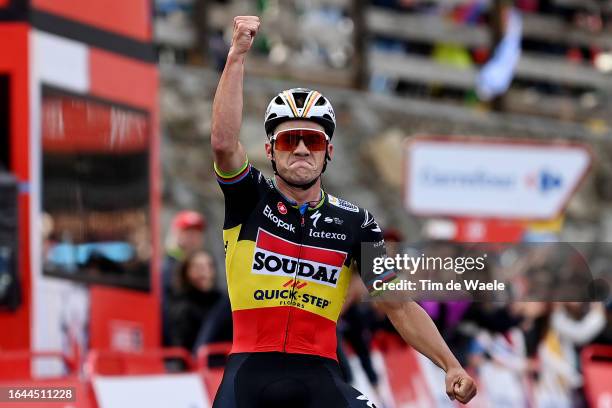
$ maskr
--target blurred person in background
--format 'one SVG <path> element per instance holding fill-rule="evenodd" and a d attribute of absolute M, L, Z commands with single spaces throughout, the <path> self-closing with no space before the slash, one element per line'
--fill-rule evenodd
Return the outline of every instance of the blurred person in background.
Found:
<path fill-rule="evenodd" d="M 379 380 L 378 375 L 373 365 L 371 357 L 371 347 L 372 333 L 371 329 L 374 325 L 375 315 L 370 303 L 360 301 L 367 296 L 367 291 L 361 282 L 359 277 L 355 272 L 351 279 L 343 307 L 338 325 L 338 358 L 340 366 L 347 382 L 354 383 L 354 377 L 345 351 L 343 342 L 347 342 L 359 360 L 361 366 L 372 388 L 377 395 L 376 399 L 384 402 L 384 398 L 379 387 Z"/>
<path fill-rule="evenodd" d="M 520 408 L 529 406 L 529 389 L 526 375 L 529 369 L 525 337 L 519 326 L 521 309 L 517 304 L 509 305 L 501 305 L 487 302 L 480 304 L 473 304 L 465 318 L 473 320 L 480 327 L 470 346 L 470 365 L 476 369 L 482 385 L 482 396 L 494 407 L 513 407 Z"/>
<path fill-rule="evenodd" d="M 594 341 L 594 343 L 608 345 L 612 345 L 612 299 L 609 299 L 605 305 L 606 317 L 606 325 L 602 331 Z"/>
<path fill-rule="evenodd" d="M 604 328 L 606 323 L 605 309 L 603 303 L 565 302 L 554 303 L 550 317 L 548 330 L 539 345 L 538 354 L 540 366 L 540 374 L 536 386 L 536 407 L 587 407 L 582 390 L 583 383 L 579 363 L 579 348 L 592 342 Z"/>
<path fill-rule="evenodd" d="M 197 251 L 202 250 L 204 246 L 204 232 L 207 225 L 206 220 L 203 215 L 195 211 L 185 210 L 177 213 L 173 219 L 166 241 L 166 249 L 162 264 L 161 276 L 162 292 L 162 297 L 161 301 L 162 309 L 162 340 L 164 345 L 169 345 L 169 332 L 166 324 L 168 321 L 167 300 L 172 295 L 174 275 L 178 268 L 179 264 Z"/>
<path fill-rule="evenodd" d="M 216 270 L 212 256 L 204 251 L 197 251 L 178 265 L 176 273 L 172 292 L 168 299 L 168 311 L 169 345 L 177 346 L 192 350 L 199 332 L 211 312 L 222 298 L 222 293 L 216 287 Z"/>

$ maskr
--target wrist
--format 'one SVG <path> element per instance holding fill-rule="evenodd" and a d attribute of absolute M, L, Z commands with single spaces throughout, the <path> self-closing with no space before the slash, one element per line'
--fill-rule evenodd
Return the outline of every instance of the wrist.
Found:
<path fill-rule="evenodd" d="M 453 356 L 449 358 L 448 358 L 443 361 L 442 360 L 442 364 L 441 368 L 446 372 L 457 370 L 463 370 L 463 368 L 457 359 Z"/>
<path fill-rule="evenodd" d="M 229 53 L 228 51 L 227 63 L 244 63 L 245 58 L 246 54 L 244 53 L 237 52 L 234 48 L 230 48 Z"/>

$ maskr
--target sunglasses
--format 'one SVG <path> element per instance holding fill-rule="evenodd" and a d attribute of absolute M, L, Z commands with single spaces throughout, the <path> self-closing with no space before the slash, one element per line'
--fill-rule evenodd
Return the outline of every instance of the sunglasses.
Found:
<path fill-rule="evenodd" d="M 301 139 L 309 151 L 325 151 L 330 138 L 324 132 L 316 129 L 300 128 L 290 129 L 280 131 L 273 135 L 270 140 L 279 151 L 292 151 L 297 148 Z"/>

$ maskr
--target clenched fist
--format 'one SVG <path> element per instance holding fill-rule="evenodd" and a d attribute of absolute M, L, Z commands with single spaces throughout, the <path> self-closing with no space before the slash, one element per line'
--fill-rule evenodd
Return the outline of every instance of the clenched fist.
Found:
<path fill-rule="evenodd" d="M 234 19 L 233 35 L 231 47 L 231 52 L 232 52 L 238 55 L 246 54 L 251 47 L 259 29 L 260 24 L 260 20 L 258 16 L 236 16 Z"/>
<path fill-rule="evenodd" d="M 476 395 L 477 391 L 474 381 L 462 368 L 459 367 L 448 370 L 446 374 L 446 392 L 451 400 L 456 400 L 464 404 L 466 404 Z"/>

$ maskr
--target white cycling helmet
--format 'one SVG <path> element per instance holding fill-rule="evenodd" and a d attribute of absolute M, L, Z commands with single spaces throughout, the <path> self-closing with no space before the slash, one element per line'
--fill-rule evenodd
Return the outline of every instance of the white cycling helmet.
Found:
<path fill-rule="evenodd" d="M 294 89 L 284 90 L 272 99 L 267 108 L 265 115 L 265 128 L 267 136 L 271 136 L 277 126 L 283 122 L 288 120 L 299 119 L 310 120 L 322 125 L 326 133 L 331 139 L 333 135 L 336 125 L 336 121 L 334 111 L 330 101 L 317 91 L 304 88 L 292 88 Z"/>

